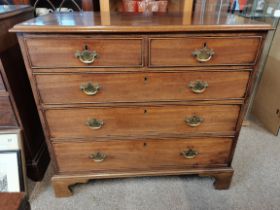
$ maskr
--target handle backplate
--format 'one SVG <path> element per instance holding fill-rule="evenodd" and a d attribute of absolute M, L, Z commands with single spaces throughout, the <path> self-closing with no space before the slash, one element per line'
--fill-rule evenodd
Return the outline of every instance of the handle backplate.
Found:
<path fill-rule="evenodd" d="M 188 126 L 192 127 L 196 127 L 200 125 L 204 120 L 202 117 L 194 115 L 195 116 L 188 117 L 185 119 L 185 123 L 186 122 Z"/>
<path fill-rule="evenodd" d="M 199 94 L 205 92 L 208 87 L 208 83 L 205 81 L 199 80 L 195 80 L 197 81 L 191 81 L 189 84 L 189 86 L 192 91 L 193 92 Z"/>
<path fill-rule="evenodd" d="M 107 155 L 104 153 L 100 152 L 96 152 L 92 154 L 88 157 L 98 163 L 101 162 L 102 162 L 106 159 Z"/>
<path fill-rule="evenodd" d="M 95 84 L 91 82 L 89 82 L 87 83 L 81 84 L 80 86 L 80 90 L 84 92 L 85 94 L 89 96 L 96 95 L 100 89 L 100 85 L 99 84 Z"/>
<path fill-rule="evenodd" d="M 105 123 L 101 120 L 98 120 L 94 118 L 89 120 L 88 120 L 86 124 L 88 127 L 94 130 L 100 129 L 104 124 Z"/>
<path fill-rule="evenodd" d="M 207 62 L 211 60 L 213 55 L 216 53 L 212 50 L 213 49 L 208 48 L 207 44 L 205 43 L 203 48 L 199 49 L 196 50 L 192 52 L 192 54 L 196 59 L 199 62 Z"/>
<path fill-rule="evenodd" d="M 85 45 L 83 50 L 82 51 L 78 51 L 75 53 L 75 57 L 79 59 L 82 63 L 86 64 L 90 64 L 94 63 L 94 62 L 96 59 L 98 55 L 96 52 L 97 51 L 92 51 L 88 50 L 88 46 L 86 45 Z"/>
<path fill-rule="evenodd" d="M 194 159 L 199 153 L 199 152 L 193 149 L 189 149 L 184 151 L 181 153 L 186 159 Z"/>

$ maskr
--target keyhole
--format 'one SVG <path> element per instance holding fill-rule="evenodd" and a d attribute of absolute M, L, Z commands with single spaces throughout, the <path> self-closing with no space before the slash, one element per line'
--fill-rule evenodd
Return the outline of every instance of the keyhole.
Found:
<path fill-rule="evenodd" d="M 145 76 L 144 79 L 144 81 L 147 81 L 148 79 L 149 78 Z"/>
<path fill-rule="evenodd" d="M 145 148 L 147 145 L 147 143 L 145 141 L 143 145 Z"/>
<path fill-rule="evenodd" d="M 279 115 L 280 111 L 278 108 L 276 111 L 276 113 L 278 116 L 279 117 L 280 117 L 280 113 Z"/>
<path fill-rule="evenodd" d="M 203 45 L 205 48 L 207 45 L 206 41 Z"/>
<path fill-rule="evenodd" d="M 88 50 L 88 46 L 86 44 L 84 47 L 85 50 Z"/>
<path fill-rule="evenodd" d="M 146 108 L 144 111 L 144 114 L 148 113 L 147 112 Z"/>

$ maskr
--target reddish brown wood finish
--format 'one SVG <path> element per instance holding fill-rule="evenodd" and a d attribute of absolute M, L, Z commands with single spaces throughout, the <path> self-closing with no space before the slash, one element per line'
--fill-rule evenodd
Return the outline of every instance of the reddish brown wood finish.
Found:
<path fill-rule="evenodd" d="M 22 193 L 9 193 L 1 192 L 0 195 L 0 209 L 3 210 L 30 210 L 30 205 L 25 194 L 26 193 L 20 192 Z"/>
<path fill-rule="evenodd" d="M 215 189 L 223 190 L 228 189 L 229 189 L 231 182 L 233 174 L 234 173 L 233 170 L 231 171 L 222 172 L 214 173 L 205 173 L 200 176 L 210 176 L 215 178 L 214 185 Z"/>
<path fill-rule="evenodd" d="M 150 66 L 153 67 L 184 66 L 190 66 L 226 65 L 246 65 L 255 64 L 258 53 L 259 48 L 261 43 L 261 37 L 228 37 L 224 38 L 220 37 L 191 37 L 187 38 L 150 38 Z M 195 50 L 200 49 L 204 47 L 204 45 L 213 50 L 215 53 L 210 61 L 203 63 L 198 62 L 192 54 Z"/>
<path fill-rule="evenodd" d="M 192 19 L 188 22 L 184 22 L 184 13 L 169 13 L 149 16 L 133 14 L 129 15 L 120 13 L 115 13 L 107 14 L 106 12 L 100 13 L 84 12 L 82 16 L 78 13 L 66 13 L 59 15 L 61 16 L 48 15 L 40 17 L 36 20 L 29 20 L 28 22 L 16 25 L 11 31 L 15 32 L 38 33 L 72 33 L 74 34 L 83 33 L 87 34 L 92 33 L 98 34 L 105 33 L 163 33 L 169 32 L 173 33 L 176 32 L 178 33 L 187 32 L 191 33 L 196 32 L 200 33 L 205 32 L 209 32 L 213 33 L 220 32 L 265 32 L 268 30 L 272 30 L 272 26 L 267 23 L 263 23 L 254 19 L 238 17 L 235 18 L 231 17 L 227 14 L 207 14 L 210 16 L 212 15 L 217 17 L 205 20 L 204 17 Z M 104 21 L 109 15 L 111 22 Z M 192 15 L 195 15 L 202 11 L 194 11 Z M 227 21 L 230 19 L 234 21 L 231 22 Z M 65 21 L 61 21 L 62 18 Z"/>
<path fill-rule="evenodd" d="M 59 172 L 105 171 L 110 172 L 114 171 L 141 170 L 155 170 L 161 168 L 163 169 L 174 168 L 180 169 L 196 167 L 217 167 L 226 166 L 230 149 L 231 149 L 232 139 L 226 138 L 202 138 L 198 139 L 186 139 L 180 140 L 176 139 L 162 140 L 133 140 L 127 141 L 115 140 L 102 142 L 64 143 L 54 143 L 54 149 L 57 159 Z M 102 162 L 98 163 L 91 159 L 90 155 L 96 152 L 101 152 L 107 155 L 106 159 Z M 192 149 L 198 152 L 197 156 L 193 158 L 187 159 L 182 155 L 182 151 L 187 151 L 188 149 Z"/>
<path fill-rule="evenodd" d="M 43 104 L 60 104 L 83 103 L 125 102 L 167 101 L 203 100 L 208 99 L 212 100 L 219 99 L 242 99 L 245 95 L 246 89 L 249 76 L 249 72 L 193 72 L 153 73 L 137 73 L 93 74 L 40 74 L 35 76 L 41 99 Z M 101 85 L 100 89 L 96 95 L 89 96 L 80 90 L 80 85 L 88 82 Z M 198 94 L 193 92 L 189 84 L 200 79 L 208 83 L 208 87 L 205 92 Z"/>
<path fill-rule="evenodd" d="M 107 37 L 98 39 L 96 38 L 83 38 L 79 37 L 63 39 L 63 37 L 57 37 L 53 39 L 45 37 L 47 38 L 29 38 L 25 40 L 29 54 L 31 66 L 36 67 L 112 67 L 116 66 L 123 67 L 141 67 L 143 63 L 142 54 L 142 39 L 132 38 L 134 37 L 124 39 L 119 38 L 119 39 Z M 97 57 L 95 61 L 91 64 L 85 64 L 75 57 L 75 53 L 78 51 L 83 51 L 86 45 L 90 51 L 96 51 Z"/>
<path fill-rule="evenodd" d="M 202 176 L 210 176 L 215 178 L 214 186 L 217 190 L 216 186 L 223 184 L 228 187 L 229 187 L 231 181 L 231 177 L 233 174 L 233 170 L 230 166 L 225 168 L 203 168 L 197 169 L 193 168 L 188 170 L 183 169 L 179 169 L 168 170 L 160 169 L 153 171 L 129 171 L 123 172 L 97 173 L 84 174 L 82 173 L 74 175 L 56 175 L 52 177 L 52 182 L 53 188 L 57 197 L 67 197 L 72 195 L 72 186 L 77 184 L 86 183 L 91 179 L 103 179 L 115 177 L 116 178 L 122 178 L 134 176 L 154 176 L 177 175 L 185 175 L 196 174 Z M 215 179 L 219 176 L 220 177 L 224 177 L 224 179 Z M 223 189 L 227 189 L 225 186 Z"/>
<path fill-rule="evenodd" d="M 226 24 L 227 18 L 221 17 L 220 23 L 208 21 L 202 24 L 196 20 L 189 23 L 182 23 L 182 15 L 167 15 L 147 17 L 139 16 L 111 15 L 111 24 L 104 25 L 99 14 L 85 13 L 81 16 L 75 13 L 46 16 L 36 19 L 45 24 L 41 26 L 33 20 L 15 27 L 12 31 L 22 32 L 18 34 L 37 105 L 55 167 L 55 175 L 52 180 L 56 195 L 62 197 L 72 195 L 69 186 L 79 183 L 85 183 L 91 179 L 119 177 L 194 174 L 216 177 L 215 188 L 224 189 L 229 187 L 233 172 L 231 162 L 253 81 L 255 69 L 266 32 L 272 28 L 270 26 L 238 17 L 234 23 Z M 108 40 L 113 47 L 116 40 L 122 42 L 118 49 L 112 47 L 107 61 L 100 57 L 100 64 L 82 65 L 73 56 L 76 50 L 81 50 L 84 40 L 101 41 L 98 51 L 103 52 L 104 40 Z M 204 64 L 198 63 L 191 54 L 193 50 L 203 47 L 205 41 L 215 52 L 213 60 Z M 187 86 L 190 79 L 208 80 L 209 86 L 203 94 L 193 94 Z M 92 81 L 101 85 L 100 91 L 94 96 L 84 96 L 79 84 Z M 201 151 L 195 160 L 181 160 L 180 151 L 187 146 L 197 148 Z M 199 127 L 190 127 L 184 123 L 185 118 L 193 115 L 200 115 L 205 119 Z M 108 155 L 104 162 L 98 164 L 89 159 L 89 155 L 98 150 Z M 91 130 L 85 123 L 92 118 L 103 120 L 105 124 L 98 130 Z M 59 17 L 76 23 L 74 27 L 58 21 Z M 64 46 L 60 49 L 56 50 L 55 46 Z M 125 45 L 129 41 L 134 44 Z M 131 49 L 131 54 L 126 50 Z"/>
<path fill-rule="evenodd" d="M 154 107 L 152 106 L 142 107 L 117 107 L 86 109 L 47 110 L 45 114 L 49 127 L 50 133 L 50 137 L 55 139 L 58 138 L 90 138 L 103 137 L 126 136 L 132 136 L 136 138 L 139 136 L 146 136 L 163 135 L 172 136 L 181 134 L 183 135 L 199 133 L 219 133 L 233 135 L 235 130 L 236 122 L 240 108 L 237 106 L 226 105 L 208 106 L 176 106 L 171 106 Z M 104 125 L 99 130 L 93 130 L 86 125 L 87 121 L 94 118 L 104 121 Z M 189 126 L 184 120 L 195 115 L 204 119 L 200 126 L 194 127 Z"/>

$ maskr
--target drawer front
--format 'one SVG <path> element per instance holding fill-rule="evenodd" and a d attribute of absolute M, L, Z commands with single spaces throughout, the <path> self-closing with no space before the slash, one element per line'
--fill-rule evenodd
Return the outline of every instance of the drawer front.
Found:
<path fill-rule="evenodd" d="M 223 132 L 229 133 L 233 136 L 240 107 L 236 105 L 189 106 L 181 106 L 169 105 L 171 106 L 127 107 L 87 108 L 51 109 L 45 112 L 49 127 L 51 138 L 93 138 L 97 137 L 126 136 L 134 136 L 158 135 L 163 134 L 170 135 L 202 133 Z"/>
<path fill-rule="evenodd" d="M 249 76 L 249 72 L 189 72 L 185 73 L 142 73 L 120 74 L 70 74 L 66 75 L 58 74 L 52 75 L 48 74 L 44 75 L 40 74 L 36 75 L 36 79 L 42 102 L 46 104 L 59 104 L 82 103 L 122 102 L 135 102 L 158 101 L 173 101 L 211 99 L 243 98 L 246 90 L 247 83 Z M 201 88 L 199 84 L 206 86 Z"/>
<path fill-rule="evenodd" d="M 17 122 L 9 97 L 5 97 L 7 96 L 3 97 L 0 97 L 0 126 L 7 127 L 15 127 L 17 126 Z"/>
<path fill-rule="evenodd" d="M 255 64 L 261 42 L 261 37 L 244 37 L 240 38 L 232 37 L 218 37 L 214 38 L 206 37 L 192 37 L 188 38 L 154 38 L 150 39 L 150 67 L 186 66 L 193 66 L 216 65 L 250 65 Z"/>
<path fill-rule="evenodd" d="M 129 169 L 142 170 L 166 168 L 172 168 L 201 167 L 226 166 L 227 164 L 232 144 L 232 140 L 227 138 L 212 138 L 206 139 L 201 139 L 167 140 L 147 140 L 121 141 L 115 140 L 104 142 L 84 142 L 62 143 L 57 143 L 53 144 L 55 154 L 58 165 L 58 170 L 62 172 L 99 171 L 103 170 L 105 171 L 120 170 L 118 171 Z"/>
<path fill-rule="evenodd" d="M 142 66 L 142 39 L 129 39 L 109 39 L 83 38 L 78 38 L 29 38 L 25 40 L 29 55 L 30 62 L 32 67 L 52 68 L 59 67 L 138 67 Z"/>

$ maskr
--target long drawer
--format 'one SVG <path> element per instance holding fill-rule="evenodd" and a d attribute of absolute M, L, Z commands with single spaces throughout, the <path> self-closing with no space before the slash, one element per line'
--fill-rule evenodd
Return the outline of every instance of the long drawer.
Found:
<path fill-rule="evenodd" d="M 48 38 L 26 38 L 25 41 L 30 61 L 32 67 L 52 68 L 59 67 L 139 67 L 143 65 L 142 50 L 142 38 L 128 38 L 124 39 L 118 38 L 94 38 L 74 37 L 70 38 L 61 36 L 62 37 Z"/>
<path fill-rule="evenodd" d="M 201 133 L 215 133 L 217 132 L 228 133 L 233 136 L 240 108 L 238 105 L 223 105 L 201 106 L 193 106 L 165 105 L 163 106 L 131 107 L 110 107 L 88 108 L 78 108 L 50 109 L 45 112 L 46 117 L 50 132 L 51 138 L 86 138 L 124 136 L 132 136 L 137 137 L 141 136 L 166 134 L 167 136 L 181 135 Z"/>
<path fill-rule="evenodd" d="M 261 42 L 261 37 L 241 37 L 236 36 L 232 37 L 198 37 L 172 38 L 150 38 L 150 60 L 149 65 L 152 67 L 160 67 L 183 66 L 193 66 L 216 65 L 250 65 L 255 64 Z"/>
<path fill-rule="evenodd" d="M 36 75 L 37 86 L 39 90 L 42 102 L 45 104 L 59 104 L 82 103 L 122 102 L 136 102 L 159 101 L 175 101 L 211 99 L 243 98 L 245 93 L 249 76 L 249 72 L 187 72 L 183 73 L 138 73 L 106 74 L 42 74 Z"/>
<path fill-rule="evenodd" d="M 58 165 L 59 172 L 70 172 L 93 171 L 102 171 L 125 170 L 130 169 L 141 170 L 165 168 L 173 168 L 200 167 L 227 166 L 228 160 L 232 144 L 232 140 L 229 138 L 198 138 L 200 139 L 160 140 L 142 140 L 120 141 L 116 140 L 100 142 L 85 142 L 57 143 L 53 144 L 54 151 Z"/>
<path fill-rule="evenodd" d="M 17 120 L 16 119 L 15 114 L 13 110 L 12 105 L 8 96 L 1 96 L 0 99 L 0 126 L 3 127 L 14 127 L 18 126 Z"/>

